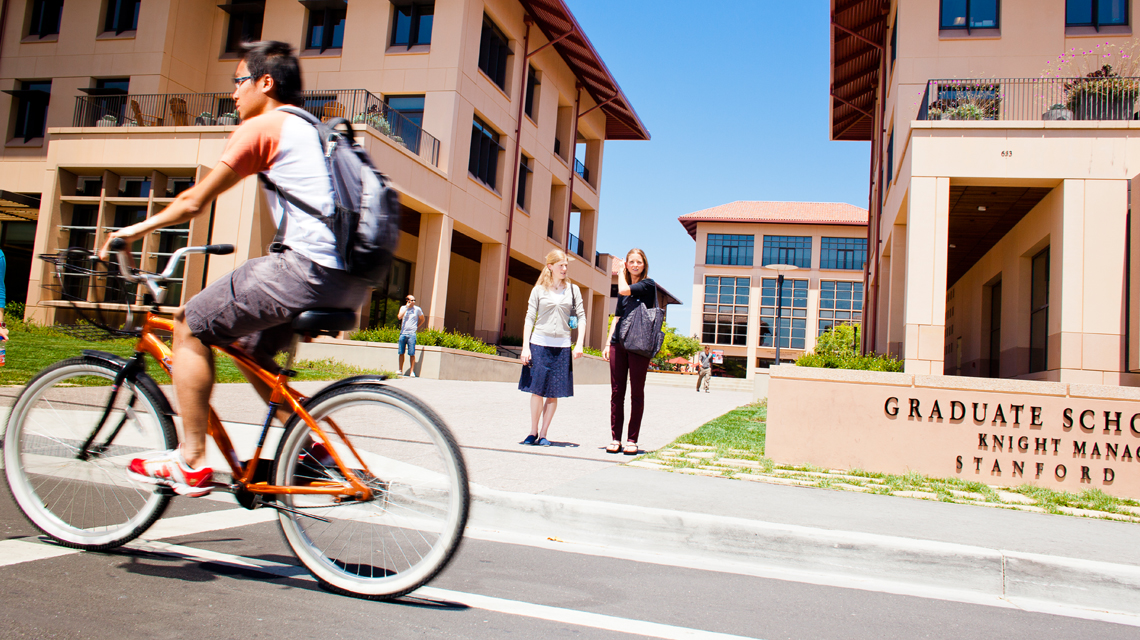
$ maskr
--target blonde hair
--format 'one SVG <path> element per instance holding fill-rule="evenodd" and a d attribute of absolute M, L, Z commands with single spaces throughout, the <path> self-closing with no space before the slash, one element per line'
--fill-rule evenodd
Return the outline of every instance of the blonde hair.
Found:
<path fill-rule="evenodd" d="M 555 282 L 551 265 L 561 262 L 568 259 L 566 253 L 559 249 L 554 249 L 547 254 L 545 258 L 545 265 L 542 270 L 535 286 L 541 286 L 548 289 Z"/>
<path fill-rule="evenodd" d="M 647 278 L 649 273 L 649 263 L 644 251 L 638 248 L 632 248 L 627 252 L 626 259 L 628 263 L 629 256 L 635 253 L 639 254 L 643 262 L 644 266 L 642 273 L 636 282 L 639 282 Z M 630 280 L 630 284 L 634 284 L 633 275 L 629 272 L 628 267 L 625 267 L 627 275 Z"/>

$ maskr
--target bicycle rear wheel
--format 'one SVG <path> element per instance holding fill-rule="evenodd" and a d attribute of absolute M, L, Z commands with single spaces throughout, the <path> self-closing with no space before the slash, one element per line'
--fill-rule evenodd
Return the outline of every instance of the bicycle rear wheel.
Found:
<path fill-rule="evenodd" d="M 407 393 L 375 383 L 336 386 L 313 397 L 306 408 L 331 439 L 340 458 L 355 472 L 360 464 L 331 426 L 335 422 L 367 465 L 369 473 L 358 473 L 370 486 L 374 496 L 368 501 L 313 495 L 278 495 L 279 504 L 296 512 L 281 511 L 279 520 L 284 537 L 307 569 L 322 583 L 333 590 L 374 599 L 395 598 L 426 584 L 449 562 L 461 539 L 469 507 L 469 491 L 465 466 L 458 446 L 444 422 L 429 408 Z M 295 416 L 288 426 L 275 462 L 274 483 L 283 486 L 308 486 L 312 483 L 344 480 L 323 444 L 315 443 L 313 432 Z"/>
<path fill-rule="evenodd" d="M 109 404 L 114 379 L 121 366 L 106 360 L 85 356 L 62 361 L 38 373 L 23 390 L 12 407 L 4 437 L 4 463 L 8 487 L 19 508 L 34 526 L 65 546 L 90 550 L 102 550 L 122 545 L 144 532 L 165 510 L 171 497 L 154 487 L 138 485 L 127 478 L 126 467 L 130 459 L 146 452 L 173 448 L 178 443 L 168 405 L 155 384 L 143 374 L 138 379 L 124 381 L 85 460 L 79 452 L 91 436 Z"/>

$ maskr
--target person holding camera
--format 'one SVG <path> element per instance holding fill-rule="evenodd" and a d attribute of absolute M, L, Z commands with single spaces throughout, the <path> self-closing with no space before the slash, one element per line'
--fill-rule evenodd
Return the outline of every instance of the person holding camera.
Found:
<path fill-rule="evenodd" d="M 415 357 L 416 335 L 419 329 L 426 325 L 426 317 L 420 307 L 416 306 L 415 296 L 408 295 L 406 299 L 406 305 L 399 309 L 397 316 L 401 324 L 401 331 L 398 341 L 398 354 L 399 374 L 403 374 L 404 355 L 406 349 L 410 359 L 409 377 L 415 377 Z"/>
<path fill-rule="evenodd" d="M 557 398 L 573 396 L 573 381 L 572 360 L 582 357 L 586 324 L 581 292 L 578 287 L 567 281 L 568 258 L 562 250 L 553 250 L 547 254 L 544 267 L 529 298 L 527 314 L 524 325 L 521 360 L 524 366 L 520 377 L 519 390 L 531 393 L 531 433 L 519 444 L 550 446 L 547 433 L 557 406 Z M 571 330 L 577 330 L 577 340 L 571 351 Z"/>

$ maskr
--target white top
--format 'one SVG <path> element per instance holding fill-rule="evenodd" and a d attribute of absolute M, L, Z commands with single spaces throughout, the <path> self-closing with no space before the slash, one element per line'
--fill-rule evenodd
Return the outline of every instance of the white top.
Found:
<path fill-rule="evenodd" d="M 404 311 L 404 315 L 401 321 L 401 335 L 415 335 L 419 327 L 419 318 L 424 315 L 420 307 L 414 306 L 412 310 L 407 310 L 406 305 L 400 309 Z"/>
<path fill-rule="evenodd" d="M 567 322 L 573 310 L 579 318 L 579 327 L 583 326 L 585 315 L 581 292 L 576 285 L 570 284 L 559 291 L 536 285 L 531 291 L 525 323 L 524 336 L 529 331 L 531 344 L 553 347 L 571 347 L 570 330 Z M 575 297 L 577 303 L 575 308 L 574 301 Z"/>

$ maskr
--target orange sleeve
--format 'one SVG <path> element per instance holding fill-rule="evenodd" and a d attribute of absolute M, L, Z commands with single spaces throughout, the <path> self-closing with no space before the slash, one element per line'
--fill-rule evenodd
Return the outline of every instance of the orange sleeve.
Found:
<path fill-rule="evenodd" d="M 231 136 L 220 160 L 243 178 L 269 169 L 276 158 L 280 144 L 282 124 L 287 116 L 284 112 L 273 111 L 256 117 L 242 123 Z"/>

